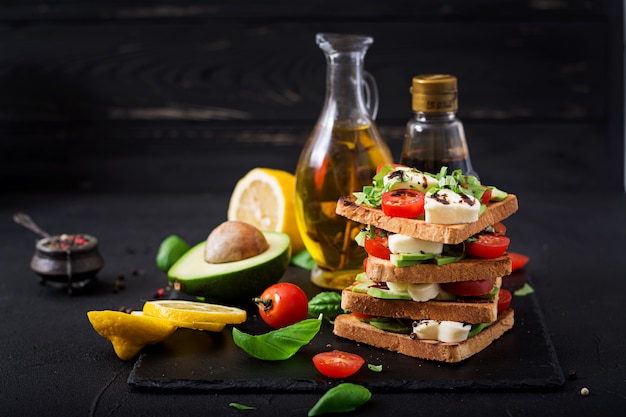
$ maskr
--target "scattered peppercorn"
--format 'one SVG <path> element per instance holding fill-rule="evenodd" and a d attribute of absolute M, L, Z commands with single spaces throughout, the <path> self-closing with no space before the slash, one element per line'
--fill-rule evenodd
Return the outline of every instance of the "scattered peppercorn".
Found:
<path fill-rule="evenodd" d="M 131 268 L 131 270 L 130 271 L 132 276 L 136 276 L 139 275 L 139 270 L 135 268 Z"/>
<path fill-rule="evenodd" d="M 120 290 L 122 290 L 126 288 L 125 279 L 124 275 L 120 274 L 116 280 L 113 285 L 113 292 L 116 293 Z"/>
<path fill-rule="evenodd" d="M 580 393 L 582 396 L 586 396 L 589 395 L 590 392 L 588 388 L 587 387 L 583 387 L 582 389 L 581 387 Z"/>
<path fill-rule="evenodd" d="M 121 306 L 119 309 L 120 312 L 123 312 L 129 314 L 132 312 L 132 309 L 124 306 Z"/>
<path fill-rule="evenodd" d="M 575 380 L 577 378 L 577 374 L 575 369 L 574 371 L 573 369 L 568 371 L 568 379 L 571 380 Z"/>

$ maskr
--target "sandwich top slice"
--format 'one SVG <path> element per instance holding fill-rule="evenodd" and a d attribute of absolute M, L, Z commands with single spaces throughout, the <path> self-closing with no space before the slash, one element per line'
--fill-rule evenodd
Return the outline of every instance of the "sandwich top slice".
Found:
<path fill-rule="evenodd" d="M 493 224 L 500 222 L 515 213 L 518 209 L 517 197 L 512 194 L 508 194 L 503 200 L 490 203 L 478 217 L 476 221 L 469 223 L 460 223 L 450 224 L 430 223 L 421 218 L 409 218 L 393 217 L 385 214 L 381 208 L 373 207 L 362 204 L 358 204 L 356 196 L 343 196 L 338 199 L 336 210 L 337 214 L 359 223 L 374 226 L 388 231 L 405 235 L 424 240 L 449 244 L 459 244 Z"/>
<path fill-rule="evenodd" d="M 501 191 L 495 187 L 482 185 L 478 179 L 472 176 L 465 176 L 458 170 L 448 174 L 445 166 L 437 175 L 421 172 L 409 167 L 387 165 L 382 167 L 373 179 L 373 185 L 364 187 L 362 191 L 356 192 L 351 196 L 341 196 L 337 202 L 336 213 L 356 222 L 419 239 L 448 244 L 458 244 L 488 227 L 505 219 L 518 210 L 517 196 Z M 407 207 L 407 195 L 421 200 L 421 204 L 412 204 L 411 207 L 421 206 L 421 211 L 401 210 Z"/>

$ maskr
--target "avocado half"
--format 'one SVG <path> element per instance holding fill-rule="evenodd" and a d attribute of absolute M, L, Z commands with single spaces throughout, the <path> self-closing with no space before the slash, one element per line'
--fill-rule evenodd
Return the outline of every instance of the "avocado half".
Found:
<path fill-rule="evenodd" d="M 263 233 L 269 245 L 267 250 L 258 255 L 238 261 L 222 263 L 209 263 L 205 261 L 205 241 L 194 246 L 172 265 L 168 272 L 168 279 L 176 289 L 187 294 L 197 296 L 209 298 L 218 301 L 228 301 L 233 302 L 257 296 L 269 286 L 276 283 L 281 279 L 289 264 L 291 255 L 291 245 L 289 236 L 285 233 L 265 231 Z"/>

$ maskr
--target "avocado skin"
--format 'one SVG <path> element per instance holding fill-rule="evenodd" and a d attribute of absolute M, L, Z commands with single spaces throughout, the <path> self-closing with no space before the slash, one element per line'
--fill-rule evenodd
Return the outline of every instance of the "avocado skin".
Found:
<path fill-rule="evenodd" d="M 250 301 L 250 299 L 261 294 L 266 288 L 278 282 L 282 277 L 289 265 L 291 254 L 291 247 L 288 235 L 277 232 L 263 232 L 270 244 L 270 248 L 264 253 L 244 260 L 220 264 L 210 264 L 204 260 L 204 248 L 205 242 L 198 243 L 180 258 L 168 271 L 168 279 L 173 284 L 174 288 L 186 294 L 221 302 L 233 302 Z"/>

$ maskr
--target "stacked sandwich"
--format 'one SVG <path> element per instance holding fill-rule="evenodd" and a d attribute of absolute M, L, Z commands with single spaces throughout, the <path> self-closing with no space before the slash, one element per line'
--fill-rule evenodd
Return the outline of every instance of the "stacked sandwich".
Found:
<path fill-rule="evenodd" d="M 438 174 L 429 174 L 406 166 L 388 165 L 380 168 L 371 185 L 353 195 L 339 198 L 336 213 L 365 226 L 357 238 L 368 254 L 365 271 L 357 276 L 354 283 L 342 291 L 342 308 L 352 313 L 338 316 L 334 324 L 334 333 L 341 337 L 418 358 L 446 362 L 459 362 L 484 349 L 514 326 L 514 312 L 509 306 L 511 294 L 501 289 L 502 277 L 511 273 L 511 259 L 505 254 L 509 241 L 501 221 L 513 214 L 518 208 L 516 196 L 483 184 L 475 177 L 465 176 L 459 171 L 448 173 L 445 167 Z"/>

